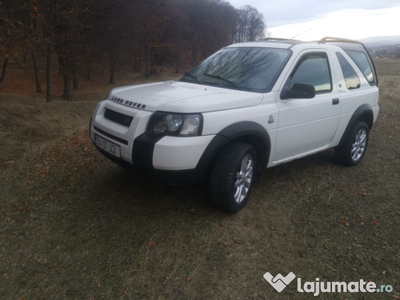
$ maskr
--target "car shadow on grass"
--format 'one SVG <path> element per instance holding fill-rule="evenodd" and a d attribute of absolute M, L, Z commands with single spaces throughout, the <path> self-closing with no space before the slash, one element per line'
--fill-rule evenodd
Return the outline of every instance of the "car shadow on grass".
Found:
<path fill-rule="evenodd" d="M 84 183 L 85 195 L 85 200 L 88 204 L 100 207 L 106 212 L 111 209 L 118 210 L 123 214 L 144 216 L 143 214 L 147 215 L 177 213 L 201 213 L 224 216 L 228 217 L 232 215 L 217 211 L 211 204 L 208 192 L 208 186 L 206 180 L 198 184 L 188 185 L 172 185 L 159 180 L 134 173 L 110 163 L 106 162 L 107 168 L 97 172 L 97 176 Z M 332 151 L 326 151 L 297 160 L 266 170 L 263 175 L 260 181 L 255 185 L 254 190 L 271 185 L 277 182 L 291 182 L 300 179 L 310 173 L 315 173 L 316 169 L 321 170 L 337 168 Z"/>

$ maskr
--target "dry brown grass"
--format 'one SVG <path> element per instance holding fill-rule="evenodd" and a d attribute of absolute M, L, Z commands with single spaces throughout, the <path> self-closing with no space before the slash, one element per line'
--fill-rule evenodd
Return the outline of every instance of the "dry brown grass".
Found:
<path fill-rule="evenodd" d="M 0 139 L 2 143 L 2 149 L 0 157 L 0 171 L 8 164 L 12 164 L 30 149 L 41 148 L 45 147 L 56 139 L 76 133 L 77 129 L 85 127 L 98 102 L 103 99 L 113 87 L 179 78 L 181 75 L 163 72 L 147 80 L 139 74 L 131 73 L 125 76 L 117 74 L 116 85 L 107 84 L 107 75 L 97 72 L 93 81 L 81 79 L 80 84 L 81 89 L 72 92 L 73 98 L 71 102 L 61 100 L 63 91 L 62 78 L 57 72 L 53 75 L 53 101 L 45 104 L 45 94 L 35 93 L 36 88 L 32 72 L 11 68 L 7 73 L 6 78 L 0 87 Z M 45 82 L 41 88 L 45 91 Z"/>
<path fill-rule="evenodd" d="M 333 161 L 333 151 L 328 151 L 268 170 L 254 190 L 251 200 L 239 214 L 229 215 L 217 211 L 206 203 L 207 191 L 201 186 L 175 187 L 147 180 L 127 172 L 104 159 L 92 146 L 83 127 L 52 141 L 45 141 L 46 147 L 27 150 L 25 156 L 6 168 L 0 178 L 1 238 L 0 261 L 2 272 L 0 294 L 3 299 L 263 299 L 311 299 L 313 295 L 296 293 L 294 282 L 279 295 L 261 276 L 266 272 L 286 274 L 291 271 L 304 280 L 343 281 L 371 280 L 379 284 L 392 284 L 395 290 L 393 294 L 324 294 L 320 299 L 387 299 L 400 296 L 400 225 L 399 182 L 400 160 L 399 153 L 400 129 L 398 118 L 400 111 L 400 99 L 397 92 L 400 69 L 400 61 L 378 61 L 382 94 L 380 99 L 381 113 L 372 131 L 368 152 L 362 163 L 354 168 L 341 167 Z M 55 137 L 61 123 L 56 116 L 62 111 L 73 116 L 66 117 L 70 123 L 83 124 L 88 121 L 94 102 L 89 101 L 81 116 L 75 117 L 74 104 L 54 103 L 55 107 L 39 106 L 44 118 L 49 116 L 47 126 L 52 125 Z M 19 114 L 9 113 L 16 118 L 15 125 L 38 106 L 30 107 L 23 98 Z M 18 97 L 11 96 L 7 101 L 18 103 Z M 38 116 L 31 120 L 41 121 Z"/>

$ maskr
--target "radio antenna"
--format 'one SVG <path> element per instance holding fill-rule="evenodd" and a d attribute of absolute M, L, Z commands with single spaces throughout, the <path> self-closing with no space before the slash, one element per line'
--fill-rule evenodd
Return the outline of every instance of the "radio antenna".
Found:
<path fill-rule="evenodd" d="M 309 31 L 313 29 L 311 28 L 308 29 L 296 35 L 289 39 L 291 40 L 295 38 L 300 35 L 304 34 L 304 33 Z"/>

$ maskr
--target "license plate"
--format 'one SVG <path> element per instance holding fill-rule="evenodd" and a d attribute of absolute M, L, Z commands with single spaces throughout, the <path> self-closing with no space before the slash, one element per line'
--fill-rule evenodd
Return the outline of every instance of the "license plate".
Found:
<path fill-rule="evenodd" d="M 120 157 L 120 146 L 113 143 L 95 134 L 95 143 L 98 147 L 111 154 L 117 157 Z"/>

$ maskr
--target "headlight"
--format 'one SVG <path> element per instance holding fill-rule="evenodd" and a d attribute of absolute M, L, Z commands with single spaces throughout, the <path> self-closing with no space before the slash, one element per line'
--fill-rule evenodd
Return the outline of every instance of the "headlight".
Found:
<path fill-rule="evenodd" d="M 156 112 L 151 117 L 147 127 L 147 132 L 150 136 L 154 137 L 160 135 L 188 136 L 194 136 L 201 135 L 202 119 L 202 114 L 180 114 L 172 113 Z"/>

